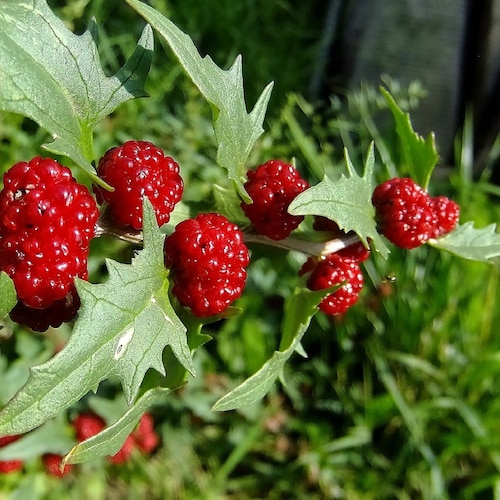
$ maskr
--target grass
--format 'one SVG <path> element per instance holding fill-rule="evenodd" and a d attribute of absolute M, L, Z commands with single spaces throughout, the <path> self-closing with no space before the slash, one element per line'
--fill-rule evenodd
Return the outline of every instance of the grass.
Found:
<path fill-rule="evenodd" d="M 246 314 L 208 328 L 215 339 L 196 355 L 199 376 L 153 411 L 164 445 L 150 458 L 138 455 L 126 466 L 112 467 L 100 462 L 87 464 L 62 481 L 45 477 L 37 460 L 27 465 L 28 474 L 0 477 L 1 490 L 20 489 L 32 498 L 79 498 L 266 499 L 496 498 L 500 489 L 500 445 L 497 430 L 500 407 L 500 339 L 495 333 L 500 320 L 498 305 L 499 267 L 460 260 L 426 247 L 410 252 L 393 249 L 388 261 L 375 256 L 365 264 L 366 286 L 359 303 L 339 320 L 317 315 L 302 343 L 309 357 L 294 356 L 285 369 L 286 386 L 277 386 L 263 403 L 240 411 L 217 414 L 210 411 L 212 404 L 235 384 L 257 370 L 277 346 L 283 299 L 295 284 L 300 256 L 254 251 L 246 295 L 239 302 Z M 341 170 L 344 143 L 358 166 L 371 138 L 376 136 L 383 156 L 394 147 L 377 118 L 385 113 L 375 90 L 366 88 L 344 100 L 333 99 L 331 113 L 320 114 L 300 96 L 284 92 L 303 88 L 308 52 L 300 52 L 300 45 L 313 37 L 306 24 L 306 5 L 293 12 L 290 2 L 260 3 L 220 1 L 215 5 L 189 1 L 176 6 L 157 0 L 153 6 L 169 14 L 220 62 L 229 62 L 237 52 L 243 52 L 250 102 L 270 78 L 280 82 L 267 133 L 252 153 L 251 163 L 271 157 L 293 158 L 314 183 L 326 172 L 334 176 Z M 202 205 L 213 197 L 212 185 L 226 182 L 216 164 L 209 110 L 171 61 L 167 72 L 158 55 L 148 85 L 151 98 L 126 103 L 97 127 L 94 146 L 99 155 L 109 147 L 132 137 L 148 138 L 171 153 L 182 166 L 188 203 Z M 470 131 L 467 125 L 457 140 L 456 165 L 440 171 L 434 188 L 461 201 L 463 220 L 476 220 L 479 226 L 499 220 L 500 207 L 494 186 L 488 185 L 489 162 L 479 183 L 472 179 L 469 161 Z M 128 55 L 140 26 L 129 29 L 131 17 L 115 2 L 79 2 L 59 6 L 69 23 L 82 27 L 78 16 L 92 12 L 107 28 L 101 35 L 103 61 L 110 70 L 116 70 L 124 53 Z M 3 113 L 0 124 L 2 168 L 39 153 L 46 135 L 27 120 Z M 35 360 L 45 353 L 52 338 L 36 338 L 34 343 L 19 335 L 2 342 L 2 353 L 12 367 L 18 357 Z M 125 261 L 131 249 L 104 241 L 95 244 L 91 272 L 98 277 L 103 253 Z M 413 107 L 424 94 L 417 85 L 404 90 L 391 83 L 399 101 Z M 298 52 L 297 60 L 279 74 L 272 74 L 281 64 L 286 49 Z M 287 15 L 297 23 L 282 23 L 278 32 L 261 30 Z M 109 385 L 99 390 L 102 397 L 117 390 Z M 388 176 L 378 157 L 380 178 Z"/>

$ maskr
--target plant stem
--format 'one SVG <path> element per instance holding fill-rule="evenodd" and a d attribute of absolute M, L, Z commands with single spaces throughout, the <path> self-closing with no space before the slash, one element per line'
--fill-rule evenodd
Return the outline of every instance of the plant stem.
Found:
<path fill-rule="evenodd" d="M 339 251 L 360 241 L 356 234 L 350 233 L 341 236 L 324 242 L 313 242 L 291 237 L 276 241 L 265 236 L 253 233 L 244 233 L 244 239 L 245 243 L 255 243 L 274 247 L 292 251 L 298 251 L 311 256 L 325 256 Z M 112 224 L 105 219 L 101 218 L 98 222 L 96 228 L 96 237 L 106 235 L 137 245 L 143 245 L 143 236 L 141 231 L 133 231 L 117 227 Z"/>
<path fill-rule="evenodd" d="M 325 256 L 339 251 L 351 245 L 360 241 L 356 234 L 349 234 L 324 242 L 312 242 L 290 237 L 277 241 L 269 239 L 265 236 L 251 233 L 244 233 L 244 239 L 246 243 L 257 243 L 284 249 L 297 251 L 314 256 Z"/>

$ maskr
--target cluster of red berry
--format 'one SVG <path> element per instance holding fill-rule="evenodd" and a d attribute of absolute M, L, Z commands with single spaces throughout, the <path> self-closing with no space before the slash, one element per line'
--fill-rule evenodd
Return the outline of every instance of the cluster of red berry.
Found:
<path fill-rule="evenodd" d="M 452 200 L 444 196 L 431 197 L 424 189 L 409 178 L 394 178 L 379 185 L 375 188 L 372 198 L 373 205 L 376 209 L 380 230 L 389 241 L 402 248 L 411 249 L 418 247 L 432 238 L 442 236 L 454 229 L 458 221 L 460 210 L 458 205 Z"/>
<path fill-rule="evenodd" d="M 137 427 L 127 438 L 121 449 L 114 455 L 109 457 L 109 461 L 114 464 L 120 464 L 129 460 L 134 450 L 138 450 L 143 453 L 149 454 L 157 448 L 159 441 L 159 437 L 154 428 L 154 421 L 151 414 L 145 413 L 141 418 Z M 93 436 L 102 431 L 105 427 L 105 421 L 97 414 L 88 412 L 79 414 L 72 423 L 76 439 L 81 442 Z M 60 466 L 63 458 L 60 454 L 47 453 L 42 456 L 42 463 L 45 470 L 49 475 L 61 477 L 69 473 L 72 469 L 72 465 L 67 463 L 62 471 Z M 22 460 L 16 459 L 7 461 L 0 461 L 0 474 L 4 474 L 21 470 L 24 465 Z M 8 436 L 0 438 L 0 448 L 4 447 L 14 442 L 22 436 L 20 434 L 15 436 Z"/>
<path fill-rule="evenodd" d="M 99 209 L 87 188 L 77 183 L 67 168 L 52 160 L 37 157 L 28 163 L 17 163 L 4 176 L 4 187 L 0 194 L 0 268 L 12 278 L 18 294 L 18 303 L 10 315 L 14 320 L 40 331 L 72 319 L 78 310 L 79 300 L 73 283 L 75 276 L 86 280 L 89 243 L 95 232 Z M 250 259 L 243 232 L 225 217 L 216 213 L 205 213 L 179 223 L 165 242 L 165 264 L 169 269 L 173 295 L 196 316 L 205 317 L 220 314 L 243 293 Z M 114 191 L 95 185 L 93 189 L 102 210 L 115 225 L 139 231 L 142 227 L 142 201 L 146 195 L 154 208 L 159 226 L 169 221 L 171 212 L 182 197 L 184 187 L 177 163 L 148 141 L 129 141 L 121 146 L 110 149 L 99 161 L 97 173 Z M 392 242 L 404 248 L 413 248 L 451 230 L 457 224 L 459 209 L 455 203 L 444 197 L 432 198 L 411 180 L 397 178 L 376 186 L 372 200 L 377 212 L 380 231 Z M 286 239 L 300 224 L 305 217 L 288 214 L 288 207 L 294 198 L 310 186 L 293 165 L 277 160 L 271 160 L 247 172 L 247 179 L 244 186 L 251 200 L 240 203 L 255 232 L 274 241 Z M 309 258 L 298 274 L 308 276 L 307 285 L 311 290 L 321 290 L 337 285 L 343 285 L 323 301 L 319 309 L 328 314 L 341 314 L 356 302 L 364 282 L 359 264 L 368 258 L 370 250 L 358 242 L 335 254 Z M 346 235 L 332 222 L 316 218 L 313 229 L 333 231 L 338 238 Z"/>

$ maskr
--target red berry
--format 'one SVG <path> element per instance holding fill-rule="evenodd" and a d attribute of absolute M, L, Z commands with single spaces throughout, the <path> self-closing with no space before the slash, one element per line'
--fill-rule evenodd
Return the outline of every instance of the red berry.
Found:
<path fill-rule="evenodd" d="M 78 441 L 84 441 L 97 434 L 102 431 L 105 427 L 105 421 L 99 416 L 93 413 L 80 413 L 73 421 L 73 426 L 75 430 L 75 434 Z"/>
<path fill-rule="evenodd" d="M 120 449 L 115 455 L 109 457 L 109 460 L 114 464 L 121 464 L 127 461 L 130 457 L 132 453 L 136 446 L 135 440 L 132 435 L 129 435 Z"/>
<path fill-rule="evenodd" d="M 303 220 L 304 216 L 294 216 L 288 213 L 288 207 L 295 197 L 309 187 L 308 182 L 302 179 L 298 171 L 293 165 L 277 160 L 271 160 L 247 172 L 247 181 L 244 186 L 253 203 L 248 204 L 242 201 L 241 206 L 245 214 L 252 223 L 257 232 L 274 240 L 280 240 L 286 238 Z"/>
<path fill-rule="evenodd" d="M 441 236 L 453 230 L 458 223 L 460 212 L 460 208 L 458 204 L 445 196 L 438 196 L 430 199 L 437 217 L 437 227 L 435 237 Z"/>
<path fill-rule="evenodd" d="M 75 294 L 74 277 L 87 278 L 87 260 L 90 240 L 95 235 L 95 226 L 99 213 L 94 199 L 86 187 L 78 184 L 72 176 L 71 171 L 54 160 L 37 157 L 28 162 L 17 163 L 4 174 L 4 187 L 0 194 L 0 269 L 4 271 L 13 279 L 19 301 L 26 307 L 37 309 L 48 309 L 58 301 L 65 301 L 68 294 Z M 49 311 L 47 322 L 51 322 Z"/>
<path fill-rule="evenodd" d="M 16 471 L 22 469 L 24 463 L 20 460 L 4 460 L 0 462 L 0 473 L 4 474 Z M 0 448 L 8 445 L 14 442 L 19 439 L 22 435 L 16 435 L 12 436 L 5 436 L 0 439 Z"/>
<path fill-rule="evenodd" d="M 249 262 L 249 252 L 243 241 L 243 235 L 239 228 L 222 215 L 213 213 L 206 213 L 179 223 L 172 234 L 165 241 L 165 262 L 167 267 L 171 268 L 171 277 L 174 284 L 172 292 L 182 305 L 189 307 L 195 316 L 204 317 L 221 313 L 242 294 L 246 279 L 246 267 Z"/>
<path fill-rule="evenodd" d="M 379 185 L 375 188 L 372 198 L 378 217 L 380 230 L 390 241 L 401 248 L 412 249 L 424 244 L 427 240 L 435 235 L 437 219 L 430 197 L 426 191 L 409 178 L 394 178 Z"/>
<path fill-rule="evenodd" d="M 154 422 L 152 417 L 149 413 L 145 413 L 142 417 L 137 428 L 133 433 L 134 440 L 138 448 L 145 453 L 150 453 L 157 447 L 159 442 L 159 438 L 157 434 L 154 429 Z"/>
<path fill-rule="evenodd" d="M 307 273 L 312 266 L 311 274 L 307 281 L 307 287 L 311 290 L 323 290 L 346 281 L 344 285 L 333 293 L 326 296 L 320 304 L 319 309 L 325 313 L 331 315 L 343 314 L 353 305 L 356 303 L 364 282 L 363 275 L 357 262 L 350 259 L 344 259 L 335 254 L 330 254 L 325 258 L 318 261 L 314 258 L 310 258 L 304 265 Z"/>
<path fill-rule="evenodd" d="M 24 325 L 36 331 L 42 332 L 48 329 L 50 326 L 57 327 L 63 323 L 71 321 L 77 313 L 80 307 L 80 300 L 76 290 L 71 290 L 65 298 L 54 301 L 52 305 L 45 309 L 38 309 L 29 307 L 20 301 L 16 305 L 10 314 L 10 318 L 17 323 Z"/>
<path fill-rule="evenodd" d="M 344 260 L 352 260 L 358 263 L 361 263 L 367 260 L 370 255 L 370 249 L 365 247 L 363 243 L 361 241 L 354 243 L 335 253 Z"/>
<path fill-rule="evenodd" d="M 63 458 L 61 455 L 48 453 L 42 456 L 42 461 L 46 472 L 50 475 L 58 477 L 62 477 L 70 472 L 72 468 L 72 464 L 66 464 L 63 470 L 60 469 L 60 465 Z"/>
<path fill-rule="evenodd" d="M 108 150 L 98 163 L 97 173 L 101 178 L 115 189 L 111 192 L 95 184 L 93 188 L 99 203 L 107 202 L 111 218 L 120 226 L 129 227 L 139 231 L 142 227 L 142 213 L 143 199 L 146 195 L 153 206 L 159 227 L 168 222 L 175 206 L 181 199 L 183 192 L 183 181 L 179 173 L 179 165 L 170 157 L 165 155 L 163 151 L 150 142 L 146 141 L 127 141 L 123 145 Z"/>

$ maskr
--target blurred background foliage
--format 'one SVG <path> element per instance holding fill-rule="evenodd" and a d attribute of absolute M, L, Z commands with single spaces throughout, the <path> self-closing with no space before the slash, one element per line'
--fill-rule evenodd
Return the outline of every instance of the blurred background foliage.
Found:
<path fill-rule="evenodd" d="M 199 376 L 152 411 L 164 445 L 150 458 L 139 456 L 120 468 L 93 462 L 80 467 L 61 481 L 44 476 L 39 462 L 28 463 L 25 474 L 0 477 L 0 491 L 28 494 L 27 498 L 98 498 L 260 499 L 500 498 L 500 439 L 497 431 L 500 414 L 500 351 L 498 293 L 499 267 L 459 260 L 426 247 L 407 252 L 393 248 L 388 261 L 374 256 L 364 266 L 366 285 L 358 304 L 343 317 L 333 319 L 317 314 L 303 342 L 308 358 L 294 356 L 286 368 L 286 386 L 277 386 L 261 404 L 237 412 L 214 413 L 209 410 L 218 398 L 260 367 L 278 345 L 283 301 L 297 283 L 297 273 L 304 256 L 254 246 L 246 293 L 238 303 L 246 313 L 206 328 L 215 339 L 195 355 Z M 394 148 L 394 133 L 384 101 L 375 86 L 359 84 L 356 88 L 331 94 L 319 104 L 306 96 L 322 41 L 317 24 L 327 9 L 324 1 L 219 0 L 214 2 L 151 0 L 151 4 L 192 36 L 199 49 L 225 67 L 241 52 L 249 107 L 270 79 L 276 81 L 264 133 L 249 161 L 252 166 L 273 157 L 294 161 L 313 184 L 325 174 L 335 177 L 341 172 L 344 144 L 358 169 L 373 137 L 378 140 L 378 180 L 397 174 L 396 166 L 382 163 Z M 167 52 L 158 47 L 147 87 L 150 97 L 125 103 L 96 128 L 95 156 L 130 138 L 152 140 L 180 163 L 186 186 L 183 210 L 214 206 L 213 185 L 228 187 L 224 172 L 216 166 L 210 110 Z M 489 180 L 500 155 L 500 141 L 494 142 L 478 171 L 474 168 L 472 115 L 468 115 L 454 136 L 452 157 L 443 159 L 430 185 L 435 194 L 445 194 L 461 202 L 462 221 L 475 220 L 479 227 L 500 220 L 499 188 Z M 99 25 L 99 47 L 104 67 L 114 73 L 136 44 L 143 22 L 119 0 L 49 1 L 71 29 L 81 32 L 93 15 Z M 2 341 L 1 369 L 6 388 L 0 397 L 3 404 L 23 382 L 27 366 L 45 359 L 71 334 L 68 326 L 41 336 L 19 330 Z M 1 169 L 44 152 L 39 146 L 49 138 L 29 120 L 3 113 L 0 119 Z M 104 279 L 103 256 L 128 261 L 133 250 L 129 245 L 102 237 L 93 243 L 90 267 L 92 281 Z M 382 81 L 405 110 L 415 112 L 430 93 L 418 80 L 404 85 L 386 76 Z M 108 382 L 100 387 L 98 397 L 113 399 L 120 390 Z M 92 396 L 80 402 L 79 409 L 91 403 Z"/>

